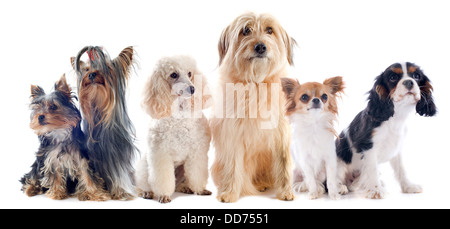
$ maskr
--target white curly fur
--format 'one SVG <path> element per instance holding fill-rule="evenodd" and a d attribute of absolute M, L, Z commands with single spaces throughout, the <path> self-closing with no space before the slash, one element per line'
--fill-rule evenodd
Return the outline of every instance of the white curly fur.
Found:
<path fill-rule="evenodd" d="M 137 166 L 136 177 L 136 183 L 139 195 L 145 198 L 154 198 L 163 203 L 170 202 L 170 197 L 175 191 L 203 195 L 212 194 L 206 188 L 208 176 L 208 159 L 207 154 L 210 145 L 211 135 L 209 124 L 202 111 L 207 98 L 212 98 L 202 93 L 207 85 L 206 79 L 197 69 L 194 59 L 188 56 L 175 56 L 163 58 L 158 62 L 152 75 L 145 86 L 143 108 L 153 118 L 148 135 L 149 152 L 144 154 Z M 190 90 L 192 86 L 196 87 L 193 96 Z M 177 74 L 178 78 L 173 78 L 173 73 Z"/>

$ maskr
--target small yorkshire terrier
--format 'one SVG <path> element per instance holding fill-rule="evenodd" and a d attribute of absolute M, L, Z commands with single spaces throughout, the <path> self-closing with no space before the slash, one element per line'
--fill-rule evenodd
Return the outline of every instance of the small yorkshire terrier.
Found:
<path fill-rule="evenodd" d="M 211 195 L 210 191 L 206 190 L 208 175 L 208 151 L 210 146 L 211 134 L 208 122 L 201 109 L 207 108 L 209 95 L 204 93 L 207 85 L 206 78 L 197 68 L 194 59 L 188 56 L 176 56 L 163 58 L 159 60 L 153 73 L 145 86 L 143 107 L 148 114 L 154 119 L 150 128 L 148 138 L 149 152 L 144 154 L 137 166 L 136 173 L 136 185 L 140 196 L 149 199 L 155 198 L 163 204 L 171 201 L 170 196 L 176 191 L 190 194 L 205 195 Z"/>
<path fill-rule="evenodd" d="M 103 51 L 101 47 L 87 46 L 80 50 L 76 57 L 71 57 L 71 63 L 78 76 L 78 93 L 81 110 L 83 117 L 83 129 L 87 136 L 87 147 L 91 154 L 91 161 L 95 170 L 105 182 L 106 190 L 111 194 L 111 198 L 115 200 L 129 200 L 134 198 L 134 171 L 133 164 L 137 149 L 134 144 L 135 134 L 135 130 L 128 115 L 125 96 L 127 84 L 133 64 L 133 47 L 128 47 L 122 50 L 118 57 L 112 59 Z M 86 52 L 90 58 L 88 62 L 81 61 L 81 58 Z"/>
<path fill-rule="evenodd" d="M 340 76 L 327 79 L 322 83 L 314 82 L 310 82 L 300 85 L 297 80 L 289 78 L 282 78 L 282 83 L 286 98 L 286 114 L 289 118 L 293 127 L 293 140 L 291 151 L 296 166 L 294 174 L 294 188 L 298 191 L 309 191 L 309 199 L 315 199 L 325 192 L 324 182 L 326 181 L 326 186 L 328 190 L 328 194 L 331 199 L 339 199 L 339 188 L 342 187 L 338 183 L 336 149 L 334 141 L 337 134 L 334 128 L 334 123 L 337 119 L 338 110 L 336 98 L 343 92 L 344 86 L 342 78 Z"/>
<path fill-rule="evenodd" d="M 49 197 L 53 199 L 60 200 L 67 198 L 71 195 L 75 195 L 80 200 L 104 201 L 109 199 L 109 195 L 102 189 L 103 185 L 103 180 L 97 176 L 89 166 L 89 154 L 85 144 L 85 138 L 80 126 L 81 116 L 72 99 L 77 97 L 72 95 L 71 88 L 66 82 L 64 74 L 59 81 L 55 83 L 55 90 L 47 95 L 41 87 L 33 85 L 31 87 L 31 103 L 30 107 L 32 111 L 30 126 L 38 136 L 40 141 L 40 146 L 36 156 L 36 160 L 32 166 L 32 170 L 19 181 L 23 184 L 22 189 L 29 197 L 44 193 Z"/>

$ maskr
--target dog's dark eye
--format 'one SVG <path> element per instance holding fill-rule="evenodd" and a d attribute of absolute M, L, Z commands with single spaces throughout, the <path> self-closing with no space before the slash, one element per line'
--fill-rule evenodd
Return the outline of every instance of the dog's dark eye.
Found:
<path fill-rule="evenodd" d="M 307 94 L 303 94 L 300 99 L 301 99 L 301 101 L 307 102 L 309 100 L 309 96 Z"/>
<path fill-rule="evenodd" d="M 56 111 L 58 107 L 54 104 L 53 104 L 49 106 L 49 110 L 55 111 L 55 109 Z"/>
<path fill-rule="evenodd" d="M 268 34 L 272 34 L 273 33 L 273 29 L 271 27 L 267 27 L 266 30 L 266 31 Z"/>
<path fill-rule="evenodd" d="M 392 82 L 394 82 L 398 80 L 399 78 L 399 76 L 398 75 L 394 75 L 394 74 L 390 76 L 389 80 Z"/>
<path fill-rule="evenodd" d="M 246 27 L 243 29 L 243 35 L 246 36 L 250 34 L 251 32 L 250 28 Z"/>
<path fill-rule="evenodd" d="M 188 74 L 188 77 L 191 77 L 192 75 L 190 71 Z"/>
<path fill-rule="evenodd" d="M 413 79 L 418 80 L 419 80 L 420 76 L 418 73 L 413 73 L 412 76 Z"/>
<path fill-rule="evenodd" d="M 178 78 L 178 74 L 174 72 L 175 73 L 173 73 L 169 76 L 174 79 Z"/>
<path fill-rule="evenodd" d="M 323 94 L 321 97 L 322 101 L 325 103 L 326 102 L 328 98 L 327 94 Z"/>

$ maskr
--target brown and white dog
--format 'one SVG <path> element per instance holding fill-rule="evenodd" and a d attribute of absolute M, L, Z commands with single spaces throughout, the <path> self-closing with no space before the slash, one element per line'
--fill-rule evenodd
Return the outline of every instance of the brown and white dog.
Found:
<path fill-rule="evenodd" d="M 290 146 L 291 132 L 289 124 L 284 115 L 284 109 L 285 97 L 282 90 L 280 78 L 287 75 L 289 65 L 293 65 L 293 48 L 296 43 L 286 32 L 275 18 L 266 14 L 247 13 L 238 17 L 227 27 L 223 30 L 219 43 L 220 67 L 219 89 L 223 90 L 219 94 L 225 98 L 221 101 L 215 99 L 214 116 L 211 120 L 211 126 L 215 151 L 215 159 L 212 169 L 212 177 L 218 189 L 218 200 L 224 202 L 236 202 L 241 195 L 253 195 L 272 187 L 276 189 L 277 198 L 281 200 L 294 200 L 294 195 L 292 189 L 292 160 L 290 154 Z M 223 111 L 227 114 L 220 115 L 218 111 Z"/>

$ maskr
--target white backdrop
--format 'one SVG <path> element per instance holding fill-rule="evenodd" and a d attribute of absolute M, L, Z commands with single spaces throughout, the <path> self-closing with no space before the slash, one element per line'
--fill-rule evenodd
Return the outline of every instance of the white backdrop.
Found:
<path fill-rule="evenodd" d="M 450 42 L 450 3 L 443 1 L 290 1 L 283 0 L 265 1 L 194 1 L 161 1 L 0 1 L 0 65 L 2 81 L 0 91 L 1 109 L 0 208 L 242 208 L 449 208 L 449 169 L 450 153 L 447 147 L 449 124 L 449 103 L 446 98 L 449 84 Z M 285 202 L 277 200 L 273 191 L 262 195 L 241 198 L 237 203 L 223 204 L 216 200 L 216 188 L 210 179 L 207 188 L 214 193 L 211 197 L 175 194 L 171 203 L 163 205 L 151 200 L 137 199 L 130 201 L 81 202 L 74 198 L 57 202 L 44 196 L 29 198 L 21 192 L 19 180 L 24 173 L 28 172 L 39 144 L 37 138 L 29 127 L 29 108 L 30 84 L 39 84 L 48 92 L 56 80 L 65 72 L 70 84 L 75 86 L 75 75 L 68 60 L 86 45 L 102 45 L 114 58 L 125 46 L 134 45 L 138 55 L 139 66 L 133 74 L 129 84 L 128 105 L 131 118 L 137 129 L 138 146 L 144 154 L 147 150 L 145 141 L 149 117 L 140 108 L 142 86 L 151 72 L 156 61 L 163 56 L 178 54 L 189 54 L 197 60 L 199 67 L 208 77 L 212 85 L 217 78 L 218 55 L 217 44 L 221 32 L 236 16 L 248 11 L 272 14 L 299 44 L 295 51 L 295 65 L 291 70 L 292 76 L 299 78 L 300 82 L 321 81 L 328 77 L 342 75 L 347 85 L 346 93 L 339 105 L 340 121 L 337 130 L 341 131 L 366 104 L 366 92 L 372 87 L 374 78 L 393 62 L 408 61 L 418 64 L 431 79 L 435 89 L 435 99 L 439 110 L 438 117 L 424 118 L 414 114 L 409 121 L 409 131 L 404 150 L 405 165 L 411 180 L 423 186 L 424 192 L 420 194 L 402 194 L 388 164 L 382 166 L 381 170 L 388 194 L 384 200 L 367 200 L 359 193 L 352 193 L 335 202 L 325 196 L 317 200 L 308 200 L 306 194 L 297 194 L 295 201 Z M 214 148 L 210 147 L 209 158 L 211 164 L 214 157 Z"/>

